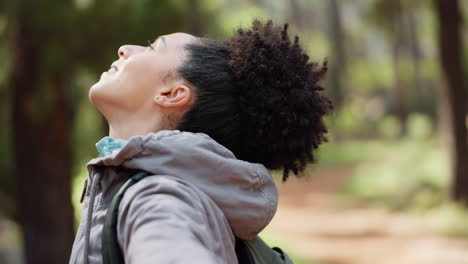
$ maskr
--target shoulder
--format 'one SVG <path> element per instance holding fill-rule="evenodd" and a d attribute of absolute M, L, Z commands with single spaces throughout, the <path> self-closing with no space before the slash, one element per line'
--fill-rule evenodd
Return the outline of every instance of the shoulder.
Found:
<path fill-rule="evenodd" d="M 219 263 L 226 258 L 235 259 L 233 242 L 234 238 L 229 226 L 220 209 L 201 191 L 197 187 L 190 183 L 175 177 L 160 175 L 146 177 L 129 188 L 125 194 L 119 207 L 117 230 L 118 241 L 128 263 L 144 263 L 149 259 L 164 263 L 186 263 L 200 258 L 200 263 Z M 221 240 L 224 247 L 218 247 Z M 182 256 L 179 252 L 185 252 Z"/>
<path fill-rule="evenodd" d="M 198 207 L 204 194 L 198 187 L 191 183 L 182 179 L 176 177 L 164 175 L 154 175 L 150 176 L 147 176 L 136 183 L 127 190 L 124 195 L 119 210 L 130 206 L 135 207 L 139 206 L 152 207 L 161 207 L 169 203 L 173 203 L 186 204 L 192 207 Z M 172 208 L 175 210 L 178 208 Z"/>

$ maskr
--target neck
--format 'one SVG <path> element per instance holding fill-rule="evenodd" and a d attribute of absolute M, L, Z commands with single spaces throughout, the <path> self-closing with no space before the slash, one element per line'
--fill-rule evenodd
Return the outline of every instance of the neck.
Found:
<path fill-rule="evenodd" d="M 156 117 L 152 119 L 140 119 L 136 120 L 132 119 L 128 120 L 122 120 L 111 122 L 109 122 L 109 134 L 110 138 L 127 140 L 133 136 L 143 136 L 153 132 L 157 132 L 166 128 L 160 125 L 162 123 L 159 118 Z"/>

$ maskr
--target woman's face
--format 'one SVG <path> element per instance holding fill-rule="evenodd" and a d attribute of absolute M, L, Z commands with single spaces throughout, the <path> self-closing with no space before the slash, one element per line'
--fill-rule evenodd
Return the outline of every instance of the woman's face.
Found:
<path fill-rule="evenodd" d="M 105 116 L 111 112 L 126 112 L 133 113 L 154 107 L 154 99 L 160 91 L 159 90 L 171 85 L 171 83 L 177 81 L 176 69 L 183 61 L 185 57 L 184 46 L 190 42 L 194 41 L 195 37 L 191 35 L 183 33 L 176 33 L 168 35 L 160 36 L 149 46 L 125 45 L 119 48 L 118 53 L 119 59 L 113 62 L 109 70 L 102 73 L 99 81 L 91 87 L 89 94 L 89 98 Z"/>

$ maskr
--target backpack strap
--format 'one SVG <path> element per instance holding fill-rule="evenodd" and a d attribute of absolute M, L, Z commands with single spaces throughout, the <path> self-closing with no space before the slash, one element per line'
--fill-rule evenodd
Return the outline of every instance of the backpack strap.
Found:
<path fill-rule="evenodd" d="M 120 188 L 113 198 L 109 208 L 108 208 L 102 233 L 102 254 L 103 264 L 125 264 L 123 253 L 118 243 L 117 234 L 118 211 L 120 203 L 127 189 L 144 178 L 153 174 L 143 171 L 138 171 L 125 182 Z M 249 250 L 244 241 L 236 237 L 235 250 L 239 264 L 253 264 L 255 263 Z"/>
<path fill-rule="evenodd" d="M 139 171 L 128 179 L 120 188 L 113 198 L 110 206 L 108 209 L 102 233 L 102 252 L 103 264 L 123 264 L 125 263 L 122 251 L 118 243 L 117 234 L 117 229 L 118 211 L 120 203 L 127 189 L 142 179 L 152 174 L 144 171 Z"/>
<path fill-rule="evenodd" d="M 278 247 L 270 248 L 258 235 L 252 239 L 244 241 L 245 246 L 251 254 L 255 264 L 292 264 L 292 262 L 288 255 Z"/>
<path fill-rule="evenodd" d="M 239 264 L 253 264 L 255 263 L 252 255 L 246 245 L 244 241 L 237 237 L 235 237 L 235 250 L 238 261 Z"/>

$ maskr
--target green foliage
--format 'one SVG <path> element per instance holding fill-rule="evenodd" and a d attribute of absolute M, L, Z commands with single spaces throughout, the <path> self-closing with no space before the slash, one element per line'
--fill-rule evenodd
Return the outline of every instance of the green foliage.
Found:
<path fill-rule="evenodd" d="M 105 121 L 94 105 L 87 99 L 87 93 L 85 95 L 81 93 L 80 98 L 86 98 L 77 102 L 74 122 L 72 130 L 72 145 L 75 146 L 74 151 L 75 166 L 74 171 L 74 175 L 77 171 L 81 171 L 79 168 L 83 167 L 90 158 L 95 157 L 97 154 L 95 145 L 99 139 L 106 135 L 103 127 Z M 87 83 L 90 87 L 91 77 L 84 73 L 81 74 L 79 79 L 81 84 Z"/>
<path fill-rule="evenodd" d="M 394 143 L 389 141 L 387 142 L 375 140 L 350 140 L 346 141 L 332 141 L 321 146 L 320 147 L 318 153 L 319 159 L 318 166 L 342 166 L 357 165 L 364 162 L 375 162 L 384 150 L 394 151 L 398 148 Z"/>
<path fill-rule="evenodd" d="M 352 105 L 348 104 L 342 107 L 339 111 L 335 113 L 335 115 L 330 123 L 332 128 L 330 130 L 331 132 L 346 136 L 347 137 L 352 137 L 358 135 L 365 129 L 366 124 L 366 117 L 362 113 L 359 108 L 360 106 L 356 104 Z"/>
<path fill-rule="evenodd" d="M 430 225 L 438 231 L 446 235 L 459 237 L 468 238 L 468 211 L 467 207 L 460 204 L 452 203 L 446 203 L 425 213 L 426 218 L 430 220 Z"/>
<path fill-rule="evenodd" d="M 323 32 L 317 31 L 310 32 L 299 32 L 300 41 L 309 55 L 311 60 L 320 64 L 327 58 L 333 61 L 333 56 L 331 53 L 330 48 L 331 44 L 327 37 Z"/>
<path fill-rule="evenodd" d="M 385 139 L 397 139 L 401 133 L 401 129 L 402 129 L 400 122 L 395 116 L 390 115 L 385 117 L 378 123 L 378 131 L 381 136 Z"/>
<path fill-rule="evenodd" d="M 217 9 L 217 19 L 219 27 L 219 36 L 228 36 L 234 33 L 237 28 L 250 26 L 252 21 L 256 18 L 265 20 L 267 17 L 266 11 L 262 8 L 247 2 L 235 3 L 226 4 L 224 1 L 216 0 L 210 0 L 209 3 L 211 9 Z"/>
<path fill-rule="evenodd" d="M 428 139 L 433 133 L 432 121 L 428 116 L 420 113 L 415 112 L 408 115 L 406 123 L 408 131 L 408 138 L 413 139 L 417 141 Z M 377 128 L 379 136 L 384 139 L 390 140 L 394 140 L 399 139 L 401 132 L 402 127 L 400 120 L 396 117 L 392 115 L 388 115 L 377 122 Z"/>
<path fill-rule="evenodd" d="M 368 61 L 370 60 L 355 60 L 350 62 L 349 69 L 350 74 L 349 77 L 349 87 L 352 87 L 353 91 L 363 94 L 367 94 L 370 92 L 376 92 L 384 90 L 387 90 L 389 86 L 392 86 L 393 82 L 394 74 L 391 67 L 389 66 L 390 62 L 388 57 L 384 57 L 377 60 Z"/>
<path fill-rule="evenodd" d="M 352 178 L 344 185 L 342 190 L 344 194 L 366 200 L 372 203 L 393 209 L 425 209 L 434 207 L 439 205 L 446 200 L 446 191 L 449 183 L 448 162 L 446 152 L 442 149 L 438 148 L 437 144 L 432 140 L 428 141 L 405 140 L 392 142 L 395 147 L 390 149 L 383 144 L 381 150 L 375 153 L 375 159 L 371 161 L 365 162 L 358 166 Z"/>
<path fill-rule="evenodd" d="M 367 10 L 366 9 L 367 15 L 366 13 L 367 18 L 386 31 L 391 35 L 395 33 L 395 21 L 396 21 L 411 12 L 415 12 L 420 11 L 422 7 L 426 4 L 423 0 L 401 1 L 374 0 Z"/>
<path fill-rule="evenodd" d="M 312 261 L 308 261 L 302 258 L 295 252 L 293 247 L 290 242 L 283 238 L 280 238 L 280 236 L 271 232 L 267 231 L 264 231 L 259 235 L 269 246 L 274 247 L 278 247 L 288 254 L 294 264 L 319 264 L 319 262 Z"/>
<path fill-rule="evenodd" d="M 425 139 L 429 138 L 429 136 L 431 136 L 433 130 L 431 120 L 425 115 L 418 113 L 411 113 L 408 119 L 408 136 L 416 140 Z"/>

